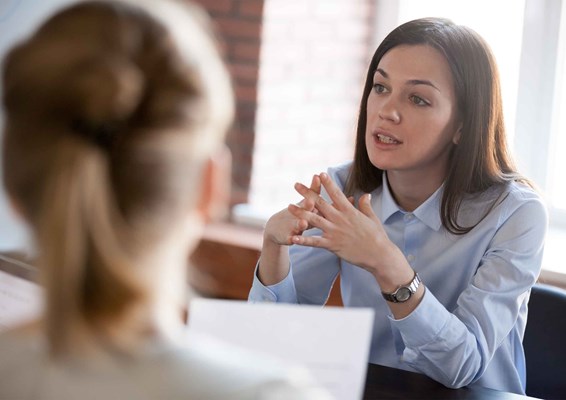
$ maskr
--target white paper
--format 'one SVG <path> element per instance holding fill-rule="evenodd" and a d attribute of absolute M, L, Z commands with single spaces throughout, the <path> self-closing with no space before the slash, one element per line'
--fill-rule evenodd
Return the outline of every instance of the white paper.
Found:
<path fill-rule="evenodd" d="M 42 308 L 42 296 L 41 289 L 37 284 L 9 274 L 0 270 L 0 331 L 4 330 L 35 318 L 40 315 Z"/>
<path fill-rule="evenodd" d="M 261 303 L 252 304 L 240 301 L 201 299 L 195 299 L 191 302 L 189 314 L 189 329 L 199 333 L 212 336 L 234 345 L 279 358 L 287 362 L 303 365 L 308 369 L 321 386 L 325 387 L 339 400 L 362 399 L 365 382 L 374 315 L 374 310 L 367 308 L 350 308 Z"/>

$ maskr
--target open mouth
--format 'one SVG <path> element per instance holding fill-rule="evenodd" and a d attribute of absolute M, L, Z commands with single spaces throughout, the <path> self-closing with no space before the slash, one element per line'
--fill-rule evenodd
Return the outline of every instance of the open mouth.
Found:
<path fill-rule="evenodd" d="M 375 136 L 377 139 L 377 141 L 386 144 L 400 144 L 401 142 L 391 137 L 384 134 L 376 134 Z"/>

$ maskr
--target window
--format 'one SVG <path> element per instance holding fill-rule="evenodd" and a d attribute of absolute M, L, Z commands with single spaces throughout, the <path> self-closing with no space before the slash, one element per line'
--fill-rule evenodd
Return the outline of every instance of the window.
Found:
<path fill-rule="evenodd" d="M 252 175 L 248 204 L 237 206 L 233 214 L 236 220 L 261 224 L 273 213 L 301 199 L 292 187 L 296 181 L 309 183 L 313 175 L 352 158 L 358 107 L 368 61 L 374 49 L 372 35 L 373 25 L 372 20 L 374 0 L 264 0 L 263 27 Z"/>
<path fill-rule="evenodd" d="M 566 100 L 566 7 L 563 0 L 504 0 L 495 2 L 487 0 L 454 2 L 445 0 L 400 0 L 391 2 L 380 1 L 378 9 L 378 40 L 382 39 L 385 34 L 400 23 L 416 18 L 428 16 L 446 17 L 472 28 L 482 35 L 491 46 L 499 66 L 507 130 L 520 170 L 535 182 L 547 200 L 550 216 L 550 228 L 545 250 L 543 269 L 557 272 L 566 273 L 566 267 L 560 250 L 566 243 L 566 181 L 560 172 L 566 171 Z M 380 6 L 384 16 L 379 21 Z"/>
<path fill-rule="evenodd" d="M 414 19 L 433 16 L 451 19 L 456 23 L 468 26 L 478 32 L 488 43 L 494 54 L 501 72 L 501 81 L 505 119 L 512 144 L 513 139 L 516 105 L 520 65 L 525 0 L 500 0 L 495 2 L 488 0 L 464 1 L 434 0 L 421 1 L 417 0 L 399 0 L 395 1 L 379 1 L 377 10 L 376 33 L 376 47 L 388 33 L 400 24 Z M 503 21 L 501 15 L 506 15 Z"/>
<path fill-rule="evenodd" d="M 483 36 L 492 48 L 500 70 L 505 116 L 509 139 L 521 171 L 536 183 L 547 200 L 550 214 L 550 230 L 543 262 L 543 269 L 566 273 L 566 265 L 560 257 L 560 246 L 566 244 L 566 181 L 560 172 L 566 172 L 566 134 L 562 133 L 566 127 L 566 46 L 566 0 L 500 0 L 496 2 L 489 0 L 461 1 L 439 0 L 375 0 L 373 27 L 374 33 L 367 49 L 367 60 L 387 33 L 399 24 L 412 19 L 429 16 L 445 17 L 471 27 Z M 273 190 L 259 188 L 259 182 L 252 183 L 251 205 L 235 210 L 235 215 L 255 215 L 260 223 L 273 211 L 298 198 L 293 192 L 292 183 L 320 170 L 320 160 L 315 164 L 301 163 L 300 173 L 292 167 L 292 159 L 290 164 L 277 164 L 277 175 L 285 175 L 289 182 L 278 191 L 285 194 L 277 195 Z M 353 131 L 342 124 L 342 139 L 325 136 L 329 140 L 341 140 L 344 151 L 339 157 L 350 155 Z M 306 141 L 298 148 L 298 153 L 308 158 L 310 142 Z M 269 202 L 259 193 L 263 190 L 271 190 L 272 197 Z M 293 82 L 285 81 L 283 93 L 288 93 L 294 86 Z M 358 101 L 361 94 L 362 80 L 356 88 Z M 325 135 L 322 129 L 316 133 L 321 141 Z M 356 103 L 352 101 L 349 110 L 355 113 Z M 279 2 L 276 0 L 268 0 L 265 5 Z M 258 208 L 263 208 L 263 214 L 256 214 Z M 309 124 L 308 114 L 302 122 Z M 355 114 L 350 122 L 355 125 Z M 366 7 L 365 11 L 373 11 Z"/>

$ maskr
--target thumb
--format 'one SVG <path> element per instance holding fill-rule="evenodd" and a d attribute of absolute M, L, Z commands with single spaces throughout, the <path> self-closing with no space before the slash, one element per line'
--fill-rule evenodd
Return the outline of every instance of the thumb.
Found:
<path fill-rule="evenodd" d="M 367 193 L 360 197 L 359 202 L 359 210 L 365 215 L 371 219 L 375 221 L 378 221 L 378 219 L 374 212 L 372 207 L 371 204 L 371 194 Z"/>

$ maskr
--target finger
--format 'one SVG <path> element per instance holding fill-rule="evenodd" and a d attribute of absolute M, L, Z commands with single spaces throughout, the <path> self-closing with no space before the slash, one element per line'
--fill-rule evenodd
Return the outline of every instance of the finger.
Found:
<path fill-rule="evenodd" d="M 313 207 L 315 208 L 311 211 L 319 214 L 320 212 L 321 216 L 330 220 L 335 220 L 335 218 L 339 212 L 339 211 L 330 204 L 321 196 L 315 193 L 310 189 L 302 184 L 298 183 L 294 186 L 298 193 L 305 197 L 305 202 L 313 202 Z M 310 210 L 302 204 L 303 209 Z"/>
<path fill-rule="evenodd" d="M 331 243 L 326 238 L 319 236 L 294 236 L 291 238 L 291 242 L 298 245 L 328 249 Z"/>
<path fill-rule="evenodd" d="M 320 177 L 317 175 L 313 175 L 313 176 L 310 187 L 311 190 L 318 194 L 320 194 L 321 190 L 321 184 Z"/>
<path fill-rule="evenodd" d="M 316 193 L 311 189 L 300 183 L 295 183 L 295 190 L 305 198 L 299 204 L 299 206 L 308 211 L 310 211 L 318 214 L 320 211 L 324 217 L 325 215 L 322 209 L 324 209 L 332 211 L 334 209 L 331 207 L 323 207 L 327 205 L 324 199 L 320 195 Z"/>
<path fill-rule="evenodd" d="M 296 221 L 295 228 L 292 232 L 292 235 L 301 234 L 307 229 L 308 229 L 308 221 L 307 221 L 304 219 L 299 219 Z"/>
<path fill-rule="evenodd" d="M 324 231 L 332 227 L 332 224 L 322 216 L 319 214 L 307 211 L 291 203 L 288 207 L 289 212 L 298 219 L 306 221 L 310 227 L 315 227 L 320 229 Z"/>
<path fill-rule="evenodd" d="M 313 189 L 313 185 L 311 184 L 310 190 L 317 194 L 315 195 L 311 195 L 303 200 L 303 208 L 309 211 L 313 212 L 318 213 L 318 210 L 316 208 L 316 202 L 320 192 L 320 179 L 317 178 L 318 182 L 319 182 L 318 187 L 318 189 L 315 185 L 315 190 Z"/>
<path fill-rule="evenodd" d="M 332 202 L 335 207 L 342 210 L 351 207 L 352 205 L 347 198 L 340 188 L 335 184 L 328 174 L 322 172 L 320 175 L 321 182 L 323 186 L 326 190 Z"/>
<path fill-rule="evenodd" d="M 313 175 L 309 189 L 313 191 L 314 193 L 319 194 L 320 194 L 321 187 L 320 178 L 318 175 Z M 297 204 L 301 207 L 307 210 L 312 211 L 314 210 L 315 203 L 314 199 L 304 198 Z M 295 189 L 297 189 L 296 185 L 301 185 L 306 187 L 306 186 L 300 183 L 296 183 L 295 185 Z"/>
<path fill-rule="evenodd" d="M 367 193 L 360 197 L 359 202 L 359 210 L 365 215 L 374 221 L 379 222 L 379 220 L 375 214 L 371 205 L 371 194 Z"/>
<path fill-rule="evenodd" d="M 353 206 L 355 202 L 355 200 L 353 196 L 350 196 L 347 198 L 349 202 L 350 202 Z"/>
<path fill-rule="evenodd" d="M 304 197 L 305 201 L 310 200 L 313 205 L 313 207 L 319 194 L 310 188 L 306 187 L 304 184 L 297 182 L 294 186 L 295 190 L 302 196 Z"/>
<path fill-rule="evenodd" d="M 318 194 L 313 189 L 313 184 L 316 190 L 316 184 L 314 176 L 313 178 L 313 182 L 311 182 L 311 186 L 312 187 L 308 188 L 300 182 L 295 183 L 294 188 L 303 198 L 297 205 L 303 208 L 308 211 L 314 212 L 315 210 L 316 197 Z M 318 177 L 316 181 L 321 181 Z M 317 189 L 320 191 L 320 188 Z"/>
<path fill-rule="evenodd" d="M 289 235 L 282 243 L 282 244 L 289 245 L 293 245 L 292 238 L 297 235 L 301 235 L 303 232 L 309 228 L 308 223 L 306 220 L 302 219 L 296 219 L 294 227 L 291 231 Z"/>
<path fill-rule="evenodd" d="M 315 207 L 315 201 L 309 198 L 304 198 L 296 205 L 308 211 L 310 211 L 312 212 L 316 210 Z"/>

